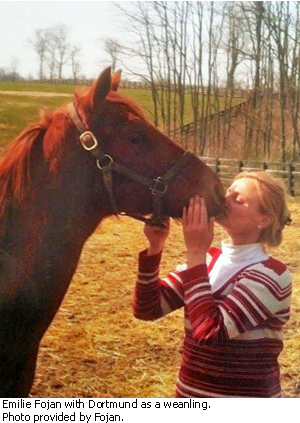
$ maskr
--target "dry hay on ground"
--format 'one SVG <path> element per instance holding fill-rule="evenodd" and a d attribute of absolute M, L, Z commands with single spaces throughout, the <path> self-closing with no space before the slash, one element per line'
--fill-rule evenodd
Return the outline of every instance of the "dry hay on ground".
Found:
<path fill-rule="evenodd" d="M 85 246 L 79 265 L 68 293 L 56 318 L 42 342 L 39 358 L 36 379 L 31 396 L 36 397 L 166 397 L 173 397 L 180 359 L 180 350 L 183 334 L 183 324 L 182 311 L 178 311 L 160 320 L 153 322 L 144 322 L 134 319 L 131 312 L 131 307 L 136 271 L 137 253 L 146 246 L 143 234 L 143 224 L 127 218 L 120 220 L 114 219 L 105 220 Z M 292 317 L 285 331 L 285 349 L 280 358 L 282 369 L 282 382 L 286 397 L 300 397 L 300 276 L 298 259 L 300 238 L 300 213 L 297 209 L 297 201 L 292 201 L 293 225 L 285 230 L 285 241 L 280 248 L 274 251 L 273 255 L 288 263 L 294 275 L 294 288 Z M 164 273 L 172 269 L 177 264 L 185 261 L 185 250 L 180 225 L 173 223 L 171 234 L 164 252 L 161 272 Z M 215 241 L 216 245 L 224 235 L 217 227 Z"/>

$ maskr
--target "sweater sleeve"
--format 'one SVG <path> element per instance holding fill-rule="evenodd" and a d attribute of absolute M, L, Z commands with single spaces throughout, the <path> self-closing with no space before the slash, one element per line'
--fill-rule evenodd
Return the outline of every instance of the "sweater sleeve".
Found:
<path fill-rule="evenodd" d="M 161 254 L 151 256 L 147 256 L 147 250 L 143 250 L 139 255 L 139 259 L 138 278 L 136 284 L 133 305 L 133 313 L 136 318 L 143 320 L 155 320 L 183 306 L 183 290 L 182 281 L 179 275 L 180 272 L 176 271 L 169 273 L 166 278 L 162 279 L 159 278 L 159 266 L 161 258 Z"/>
<path fill-rule="evenodd" d="M 181 272 L 180 276 L 183 281 L 184 302 L 190 320 L 193 336 L 198 342 L 209 339 L 214 339 L 220 342 L 238 337 L 240 335 L 257 327 L 267 320 L 273 318 L 273 324 L 276 329 L 276 322 L 282 325 L 288 318 L 291 298 L 291 277 L 289 271 L 285 268 L 279 272 L 261 263 L 259 263 L 244 270 L 228 296 L 217 302 L 212 295 L 206 266 L 202 265 Z"/>

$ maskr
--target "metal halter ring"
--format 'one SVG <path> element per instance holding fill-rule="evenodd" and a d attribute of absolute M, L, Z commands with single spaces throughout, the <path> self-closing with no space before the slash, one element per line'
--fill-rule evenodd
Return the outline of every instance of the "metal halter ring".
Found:
<path fill-rule="evenodd" d="M 154 179 L 154 183 L 153 187 L 150 188 L 151 192 L 152 195 L 163 194 L 167 191 L 168 186 L 166 182 L 164 181 L 162 177 L 156 177 L 158 178 Z M 162 188 L 164 189 L 161 189 Z"/>
<path fill-rule="evenodd" d="M 101 167 L 100 162 L 100 161 L 98 158 L 96 162 L 97 164 L 97 166 L 101 171 L 104 167 L 105 168 L 112 166 L 113 162 L 113 160 L 111 156 L 107 155 L 105 155 L 105 158 L 109 160 L 107 165 L 102 165 Z"/>
<path fill-rule="evenodd" d="M 88 151 L 94 150 L 98 145 L 98 142 L 95 136 L 92 132 L 88 131 L 86 131 L 80 135 L 80 141 L 84 149 Z M 92 145 L 89 145 L 91 141 L 92 141 Z"/>

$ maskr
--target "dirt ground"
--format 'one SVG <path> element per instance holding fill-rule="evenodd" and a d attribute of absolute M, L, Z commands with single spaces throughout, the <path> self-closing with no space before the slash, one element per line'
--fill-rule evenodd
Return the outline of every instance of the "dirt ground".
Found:
<path fill-rule="evenodd" d="M 137 253 L 147 245 L 143 235 L 143 224 L 128 218 L 114 219 L 105 220 L 86 244 L 77 270 L 67 295 L 59 312 L 43 340 L 41 346 L 35 383 L 31 393 L 31 397 L 138 397 L 172 397 L 180 363 L 180 353 L 183 334 L 183 311 L 178 311 L 160 320 L 153 322 L 144 322 L 134 319 L 131 312 L 131 305 L 136 274 Z M 293 225 L 286 229 L 284 243 L 271 254 L 286 262 L 294 276 L 294 286 L 292 316 L 285 330 L 285 348 L 280 358 L 284 396 L 289 397 L 300 397 L 300 279 L 298 255 L 300 248 L 300 224 L 299 201 L 294 199 L 291 203 Z M 172 230 L 165 249 L 161 270 L 162 274 L 173 269 L 176 264 L 185 262 L 185 249 L 179 224 L 173 222 Z M 215 246 L 225 236 L 220 229 L 216 227 Z"/>

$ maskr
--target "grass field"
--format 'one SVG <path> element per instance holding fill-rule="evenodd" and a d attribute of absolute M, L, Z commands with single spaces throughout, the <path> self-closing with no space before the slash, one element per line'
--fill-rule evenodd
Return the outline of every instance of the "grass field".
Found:
<path fill-rule="evenodd" d="M 27 126 L 32 123 L 38 120 L 38 112 L 42 107 L 50 111 L 54 110 L 60 106 L 67 103 L 72 99 L 74 91 L 85 89 L 81 86 L 79 87 L 68 85 L 58 85 L 44 84 L 8 83 L 0 82 L 0 147 L 4 147 L 7 143 Z M 152 120 L 152 104 L 150 90 L 132 90 L 124 89 L 119 92 L 133 99 L 144 109 L 149 120 Z M 53 93 L 66 94 L 70 96 L 53 96 Z M 23 91 L 27 95 L 20 95 Z M 11 95 L 12 92 L 16 94 Z"/>
<path fill-rule="evenodd" d="M 72 93 L 76 90 L 86 89 L 81 86 L 22 83 L 18 83 L 0 82 L 0 147 L 4 146 L 24 128 L 38 119 L 38 112 L 40 108 L 45 108 L 51 111 L 66 103 L 72 99 Z M 130 89 L 120 89 L 120 93 L 136 101 L 139 106 L 145 111 L 148 119 L 153 122 L 153 104 L 150 90 Z M 191 104 L 189 96 L 186 97 L 186 109 L 184 119 L 185 123 L 189 123 L 193 120 Z M 241 102 L 241 99 L 235 97 L 234 104 Z M 55 93 L 66 96 L 55 96 Z M 214 100 L 211 99 L 212 105 Z"/>
<path fill-rule="evenodd" d="M 38 97 L 18 96 L 13 96 L 0 94 L 0 147 L 4 146 L 22 130 L 30 124 L 38 120 L 38 112 L 41 107 L 45 107 L 50 110 L 53 110 L 62 104 L 67 103 L 66 98 L 56 97 L 42 98 Z"/>
<path fill-rule="evenodd" d="M 18 83 L 12 82 L 6 82 L 0 81 L 0 91 L 16 91 L 47 92 L 64 93 L 71 94 L 77 89 L 81 87 L 79 86 L 67 84 L 55 85 L 56 84 L 39 83 L 17 82 Z"/>

